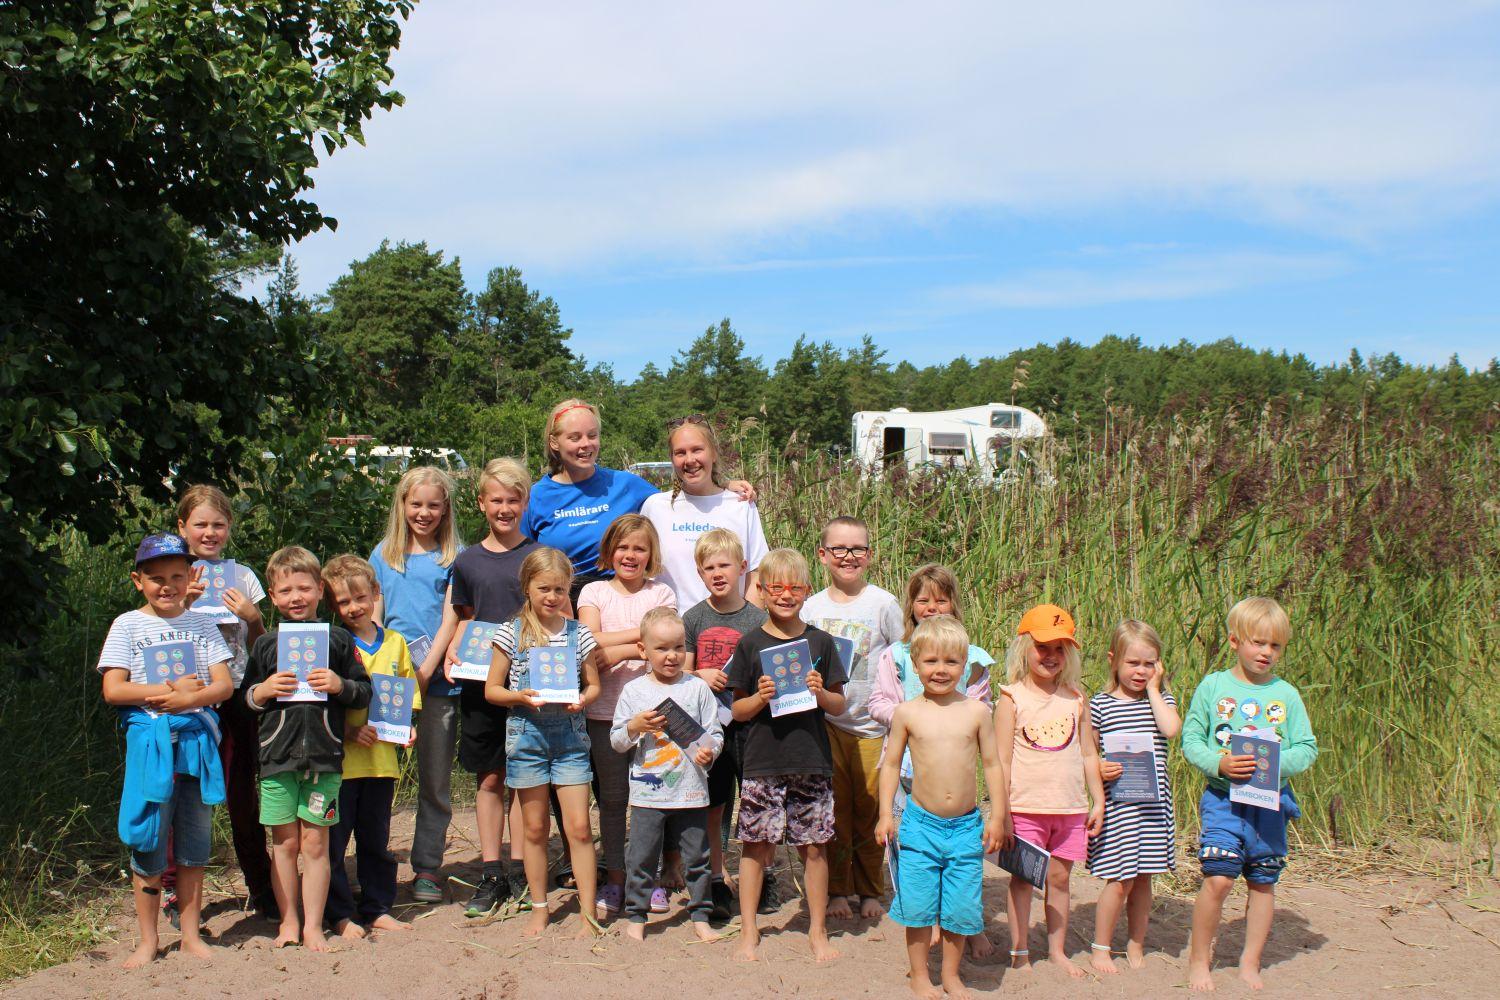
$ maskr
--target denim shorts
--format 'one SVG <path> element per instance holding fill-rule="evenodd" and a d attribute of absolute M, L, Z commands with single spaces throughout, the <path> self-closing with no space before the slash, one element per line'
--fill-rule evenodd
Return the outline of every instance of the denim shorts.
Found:
<path fill-rule="evenodd" d="M 135 873 L 145 878 L 152 878 L 162 874 L 167 868 L 168 836 L 171 840 L 173 857 L 177 867 L 198 868 L 205 867 L 211 857 L 212 845 L 212 807 L 203 803 L 198 779 L 180 773 L 176 777 L 171 800 L 160 804 L 160 835 L 156 848 L 146 852 L 131 850 L 131 867 Z"/>
<path fill-rule="evenodd" d="M 1199 859 L 1205 877 L 1245 878 L 1247 882 L 1272 886 L 1278 882 L 1287 860 L 1287 822 L 1301 816 L 1300 807 L 1288 785 L 1281 790 L 1279 811 L 1230 801 L 1228 792 L 1211 786 L 1206 787 L 1200 801 L 1201 829 Z"/>
<path fill-rule="evenodd" d="M 588 784 L 592 779 L 589 739 L 584 715 L 553 708 L 539 710 L 513 709 L 507 719 L 505 732 L 506 786 L 513 789 L 523 789 L 549 785 L 569 785 Z"/>

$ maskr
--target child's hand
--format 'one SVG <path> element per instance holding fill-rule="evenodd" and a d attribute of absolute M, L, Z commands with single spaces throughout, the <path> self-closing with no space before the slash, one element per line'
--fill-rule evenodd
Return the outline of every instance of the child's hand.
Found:
<path fill-rule="evenodd" d="M 738 495 L 741 500 L 748 502 L 756 500 L 758 495 L 753 485 L 747 481 L 741 480 L 735 480 L 728 483 L 726 488 Z"/>
<path fill-rule="evenodd" d="M 806 675 L 806 685 L 809 692 L 815 695 L 824 690 L 823 680 L 819 671 L 813 670 Z"/>
<path fill-rule="evenodd" d="M 757 684 L 756 694 L 768 703 L 776 696 L 776 686 L 774 680 L 766 674 L 762 674 L 758 679 Z"/>
<path fill-rule="evenodd" d="M 727 685 L 728 677 L 726 671 L 710 668 L 705 668 L 694 671 L 697 676 L 710 686 L 711 690 L 718 692 L 723 691 Z"/>
<path fill-rule="evenodd" d="M 1255 756 L 1247 755 L 1229 755 L 1221 756 L 1219 760 L 1219 774 L 1233 781 L 1245 781 L 1253 776 L 1255 769 Z"/>
<path fill-rule="evenodd" d="M 1159 694 L 1161 693 L 1164 677 L 1164 667 L 1159 661 L 1148 677 L 1147 684 L 1147 690 Z"/>
<path fill-rule="evenodd" d="M 206 592 L 205 577 L 207 566 L 197 566 L 192 569 L 192 576 L 186 588 L 183 603 L 186 608 L 191 609 L 194 602 Z"/>
<path fill-rule="evenodd" d="M 664 715 L 652 709 L 647 709 L 631 717 L 627 724 L 627 733 L 634 738 L 645 732 L 659 732 L 664 725 L 666 720 Z"/>
<path fill-rule="evenodd" d="M 296 691 L 298 684 L 295 672 L 291 671 L 278 671 L 267 678 L 258 685 L 255 692 L 256 701 L 261 704 L 292 694 Z"/>
<path fill-rule="evenodd" d="M 533 708 L 541 709 L 545 704 L 541 699 L 538 691 L 531 689 L 519 691 L 519 695 L 524 699 L 523 703 Z M 567 711 L 575 713 L 581 709 L 581 705 L 575 703 L 566 707 Z"/>
<path fill-rule="evenodd" d="M 708 767 L 713 763 L 714 755 L 711 747 L 705 745 L 698 748 L 694 755 L 694 759 L 697 764 L 702 767 Z"/>
<path fill-rule="evenodd" d="M 877 843 L 882 846 L 886 846 L 893 838 L 895 834 L 895 825 L 893 817 L 883 817 L 877 823 L 874 834 Z"/>
<path fill-rule="evenodd" d="M 409 750 L 417 743 L 417 728 L 414 723 L 410 728 L 410 738 L 404 745 L 405 749 Z"/>
<path fill-rule="evenodd" d="M 1093 806 L 1088 815 L 1087 824 L 1087 834 L 1090 838 L 1098 836 L 1102 831 L 1105 810 L 1102 802 Z"/>
<path fill-rule="evenodd" d="M 168 687 L 186 694 L 194 694 L 204 689 L 206 685 L 197 674 L 192 674 L 173 681 L 166 682 Z"/>
<path fill-rule="evenodd" d="M 326 668 L 318 668 L 308 672 L 308 684 L 313 690 L 335 695 L 341 692 L 344 686 L 342 678 L 335 672 Z"/>
<path fill-rule="evenodd" d="M 224 601 L 225 607 L 247 625 L 253 626 L 264 621 L 257 605 L 251 601 L 237 588 L 228 588 L 224 593 Z"/>
<path fill-rule="evenodd" d="M 1123 772 L 1123 763 L 1100 758 L 1100 769 L 1101 779 L 1107 783 L 1118 779 Z"/>
<path fill-rule="evenodd" d="M 998 851 L 1002 846 L 1007 845 L 1010 838 L 1008 831 L 1008 815 L 1005 823 L 998 822 L 993 816 L 986 824 L 983 835 L 983 848 L 986 853 Z"/>
<path fill-rule="evenodd" d="M 158 711 L 176 714 L 197 707 L 195 703 L 195 693 L 168 685 L 169 693 L 148 698 L 147 702 Z M 199 682 L 199 690 L 204 686 Z"/>
<path fill-rule="evenodd" d="M 1001 837 L 998 849 L 1008 849 L 1014 844 L 1014 834 L 1012 817 L 1008 811 L 1007 811 L 1002 824 Z"/>
<path fill-rule="evenodd" d="M 375 727 L 368 725 L 359 726 L 354 735 L 354 741 L 357 745 L 365 747 L 373 747 L 378 741 L 378 736 Z"/>

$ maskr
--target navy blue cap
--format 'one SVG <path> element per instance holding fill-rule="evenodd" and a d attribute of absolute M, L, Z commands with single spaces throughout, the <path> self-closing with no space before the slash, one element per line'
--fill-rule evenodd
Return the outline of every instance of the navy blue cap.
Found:
<path fill-rule="evenodd" d="M 137 567 L 150 560 L 162 557 L 177 556 L 192 559 L 187 542 L 179 535 L 172 533 L 157 533 L 146 536 L 139 545 L 136 552 L 135 563 Z"/>

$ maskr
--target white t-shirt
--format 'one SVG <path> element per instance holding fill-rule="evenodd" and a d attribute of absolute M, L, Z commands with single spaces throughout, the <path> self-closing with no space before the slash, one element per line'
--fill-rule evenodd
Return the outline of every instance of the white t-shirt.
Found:
<path fill-rule="evenodd" d="M 641 508 L 641 514 L 650 520 L 657 532 L 661 546 L 664 571 L 656 578 L 675 590 L 678 608 L 690 608 L 708 597 L 708 591 L 698 574 L 693 548 L 702 535 L 716 528 L 727 528 L 739 538 L 744 548 L 748 572 L 756 570 L 769 550 L 764 534 L 757 505 L 752 501 L 744 501 L 730 490 L 715 495 L 695 496 L 680 491 L 674 502 L 670 491 L 648 497 Z M 744 593 L 744 580 L 742 576 L 740 592 Z"/>
<path fill-rule="evenodd" d="M 234 686 L 237 690 L 242 686 L 248 659 L 248 624 L 242 619 L 227 610 L 221 614 L 204 614 L 215 622 L 231 654 L 228 664 L 229 672 Z M 258 605 L 267 597 L 261 582 L 249 564 L 236 563 L 236 579 L 233 584 L 251 603 Z"/>
<path fill-rule="evenodd" d="M 890 645 L 900 639 L 903 631 L 900 605 L 894 596 L 880 587 L 867 584 L 858 597 L 850 603 L 835 603 L 828 588 L 808 598 L 802 610 L 802 620 L 852 644 L 852 661 L 847 666 L 848 680 L 845 685 L 846 708 L 843 714 L 828 717 L 828 722 L 857 737 L 870 738 L 883 736 L 887 730 L 869 715 L 868 704 L 876 676 L 875 670 L 881 656 Z"/>
<path fill-rule="evenodd" d="M 197 675 L 205 685 L 212 683 L 209 668 L 214 663 L 228 663 L 232 655 L 212 617 L 188 610 L 174 618 L 163 618 L 133 609 L 118 616 L 111 625 L 100 653 L 97 669 L 101 675 L 110 669 L 123 668 L 129 670 L 131 682 L 140 684 L 151 683 L 147 670 L 147 656 L 167 655 L 168 643 L 189 642 L 195 653 L 195 663 L 185 666 Z M 174 665 L 175 661 L 168 659 L 164 663 Z"/>
<path fill-rule="evenodd" d="M 492 641 L 493 645 L 507 655 L 510 661 L 508 688 L 513 691 L 523 690 L 534 685 L 523 685 L 520 678 L 521 664 L 517 652 L 519 637 L 515 619 L 501 624 L 497 630 Z M 579 687 L 583 688 L 582 665 L 598 646 L 592 633 L 586 625 L 578 623 L 576 627 L 577 659 L 579 666 Z M 567 647 L 567 629 L 566 625 L 558 632 L 548 636 L 548 645 L 552 647 Z"/>

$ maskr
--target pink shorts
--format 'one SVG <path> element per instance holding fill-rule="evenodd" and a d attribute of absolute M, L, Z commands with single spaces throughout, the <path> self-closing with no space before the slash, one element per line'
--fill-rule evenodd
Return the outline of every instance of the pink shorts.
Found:
<path fill-rule="evenodd" d="M 1056 858 L 1075 862 L 1084 860 L 1087 853 L 1087 813 L 1061 814 L 1046 814 L 1014 812 L 1011 817 L 1015 834 L 1047 850 Z"/>

